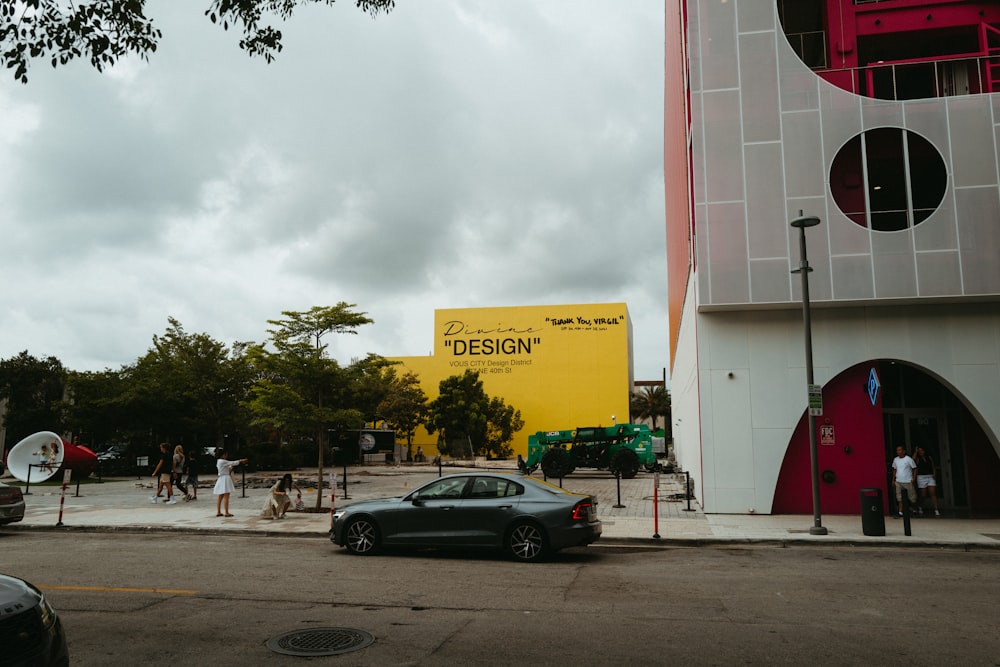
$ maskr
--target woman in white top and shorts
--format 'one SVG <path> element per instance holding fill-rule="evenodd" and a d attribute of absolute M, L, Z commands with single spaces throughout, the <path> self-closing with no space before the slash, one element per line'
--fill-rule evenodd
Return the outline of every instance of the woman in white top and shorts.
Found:
<path fill-rule="evenodd" d="M 235 489 L 234 485 L 231 478 L 231 472 L 233 468 L 242 463 L 247 463 L 249 459 L 242 459 L 235 461 L 229 461 L 227 452 L 222 450 L 217 461 L 218 479 L 215 485 L 213 492 L 217 497 L 217 517 L 232 517 L 233 515 L 229 513 L 229 501 L 230 495 Z M 225 512 L 223 515 L 223 506 Z"/>
<path fill-rule="evenodd" d="M 932 458 L 925 451 L 923 447 L 917 447 L 915 451 L 913 459 L 917 466 L 917 486 L 921 499 L 921 504 L 918 508 L 918 514 L 923 514 L 923 500 L 930 496 L 934 510 L 934 516 L 940 516 L 936 491 L 936 467 Z"/>

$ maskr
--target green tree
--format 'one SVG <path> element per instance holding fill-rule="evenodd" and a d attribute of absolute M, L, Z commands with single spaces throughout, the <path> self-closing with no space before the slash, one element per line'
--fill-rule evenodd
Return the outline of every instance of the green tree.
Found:
<path fill-rule="evenodd" d="M 429 412 L 426 424 L 429 432 L 441 431 L 442 437 L 438 447 L 441 452 L 452 456 L 477 455 L 493 455 L 502 456 L 511 449 L 507 447 L 515 432 L 523 428 L 520 412 L 505 404 L 502 399 L 489 397 L 484 390 L 478 371 L 466 370 L 463 375 L 450 376 L 439 383 L 439 396 L 429 404 Z"/>
<path fill-rule="evenodd" d="M 424 423 L 428 414 L 428 399 L 421 386 L 417 375 L 409 371 L 397 377 L 394 369 L 389 369 L 391 377 L 389 393 L 377 407 L 378 414 L 400 435 L 405 437 L 407 446 L 407 458 L 413 460 L 412 440 L 417 427 Z"/>
<path fill-rule="evenodd" d="M 637 421 L 651 419 L 653 432 L 657 430 L 657 422 L 659 417 L 664 417 L 669 432 L 671 409 L 671 399 L 669 391 L 662 385 L 644 386 L 641 391 L 630 393 L 630 412 L 633 420 Z"/>
<path fill-rule="evenodd" d="M 188 444 L 211 443 L 221 447 L 226 435 L 236 433 L 244 429 L 248 419 L 243 407 L 251 382 L 251 369 L 245 355 L 247 344 L 237 343 L 231 348 L 205 334 L 188 334 L 177 320 L 171 317 L 165 334 L 153 337 L 153 346 L 132 366 L 125 369 L 126 390 L 123 400 L 134 417 L 143 420 L 142 426 L 152 429 L 158 440 L 167 440 Z"/>
<path fill-rule="evenodd" d="M 485 439 L 489 398 L 486 394 L 477 371 L 466 370 L 463 375 L 455 375 L 442 379 L 439 384 L 439 395 L 429 405 L 429 413 L 426 425 L 429 433 L 440 432 L 438 448 L 441 453 L 455 457 L 462 456 L 472 456 L 475 452 L 474 440 L 481 442 Z"/>
<path fill-rule="evenodd" d="M 132 412 L 125 403 L 124 398 L 126 394 L 125 381 L 122 371 L 106 369 L 99 372 L 70 372 L 67 382 L 67 400 L 64 409 L 66 416 L 66 424 L 82 444 L 92 448 L 114 442 L 125 442 L 133 445 L 146 444 L 146 438 L 137 438 L 140 430 L 132 428 Z"/>
<path fill-rule="evenodd" d="M 488 409 L 488 418 L 484 449 L 487 455 L 497 458 L 507 458 L 514 452 L 510 445 L 515 434 L 525 426 L 520 411 L 509 405 L 503 399 L 491 396 Z"/>
<path fill-rule="evenodd" d="M 29 62 L 46 58 L 53 67 L 64 65 L 77 58 L 85 58 L 99 71 L 116 63 L 118 59 L 131 54 L 147 60 L 156 49 L 163 34 L 146 14 L 146 0 L 79 0 L 75 3 L 56 0 L 0 0 L 0 64 L 12 70 L 15 79 L 27 83 Z M 243 32 L 238 46 L 252 56 L 261 56 L 269 63 L 283 48 L 282 33 L 266 22 L 272 18 L 288 20 L 299 7 L 317 4 L 333 5 L 335 0 L 211 0 L 203 14 L 227 31 L 231 27 Z M 392 11 L 395 0 L 355 0 L 355 6 L 372 16 Z"/>
<path fill-rule="evenodd" d="M 322 485 L 324 469 L 324 453 L 328 445 L 329 429 L 357 428 L 365 421 L 361 410 L 345 403 L 350 396 L 349 374 L 333 359 L 329 357 L 323 337 L 330 333 L 356 334 L 359 326 L 373 322 L 365 313 L 354 312 L 355 305 L 341 302 L 331 307 L 314 307 L 307 312 L 283 311 L 284 319 L 268 321 L 276 328 L 268 330 L 273 352 L 262 345 L 251 346 L 247 351 L 257 376 L 248 405 L 254 416 L 253 423 L 295 435 L 313 437 L 318 447 L 317 463 L 319 479 Z M 317 493 L 316 508 L 321 508 L 322 493 Z"/>
<path fill-rule="evenodd" d="M 54 357 L 39 359 L 22 350 L 17 356 L 0 361 L 0 403 L 6 398 L 6 411 L 2 418 L 6 431 L 6 447 L 12 447 L 25 437 L 39 431 L 53 431 L 61 434 L 64 427 L 63 402 L 67 373 L 60 361 Z"/>
<path fill-rule="evenodd" d="M 365 359 L 353 360 L 347 368 L 349 387 L 349 396 L 345 401 L 357 409 L 362 413 L 365 422 L 375 422 L 379 419 L 385 419 L 378 408 L 391 391 L 395 374 L 393 367 L 397 362 L 390 361 L 378 355 L 369 354 Z"/>

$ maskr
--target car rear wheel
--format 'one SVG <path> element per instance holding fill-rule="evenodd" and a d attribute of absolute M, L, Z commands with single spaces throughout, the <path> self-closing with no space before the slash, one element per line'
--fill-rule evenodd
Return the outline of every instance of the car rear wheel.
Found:
<path fill-rule="evenodd" d="M 377 550 L 379 543 L 379 537 L 377 525 L 371 520 L 367 518 L 359 518 L 350 522 L 345 529 L 345 546 L 350 553 L 360 555 L 368 555 L 373 553 Z"/>
<path fill-rule="evenodd" d="M 524 522 L 514 525 L 508 534 L 506 544 L 509 552 L 515 560 L 526 562 L 534 562 L 539 560 L 544 556 L 546 548 L 546 542 L 544 533 L 538 525 L 528 522 Z"/>

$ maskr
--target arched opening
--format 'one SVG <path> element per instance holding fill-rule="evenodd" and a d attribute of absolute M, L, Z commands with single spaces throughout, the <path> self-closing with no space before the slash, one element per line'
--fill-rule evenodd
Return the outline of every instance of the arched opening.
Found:
<path fill-rule="evenodd" d="M 848 368 L 823 387 L 823 416 L 816 418 L 819 468 L 821 472 L 820 493 L 823 514 L 854 514 L 860 512 L 860 489 L 881 488 L 887 509 L 890 505 L 891 463 L 896 445 L 903 445 L 909 454 L 919 445 L 933 457 L 937 468 L 937 495 L 945 516 L 1000 513 L 1000 459 L 978 421 L 955 393 L 935 377 L 914 365 L 894 360 L 874 360 Z M 808 419 L 804 410 L 786 451 L 778 479 L 772 509 L 773 513 L 807 514 L 812 512 Z"/>

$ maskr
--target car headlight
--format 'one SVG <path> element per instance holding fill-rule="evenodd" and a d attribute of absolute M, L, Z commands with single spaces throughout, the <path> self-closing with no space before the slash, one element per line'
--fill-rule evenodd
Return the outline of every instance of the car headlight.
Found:
<path fill-rule="evenodd" d="M 336 521 L 341 519 L 345 514 L 346 516 L 347 511 L 343 509 L 339 510 L 335 510 L 333 514 L 333 520 Z"/>
<path fill-rule="evenodd" d="M 56 613 L 50 605 L 45 597 L 43 596 L 40 601 L 39 605 L 40 611 L 40 616 L 44 626 L 48 631 L 57 623 L 57 617 Z"/>

